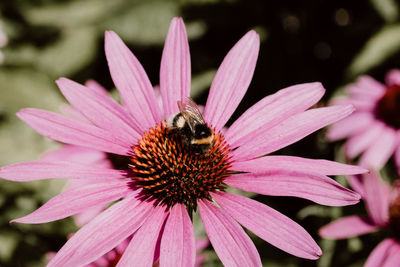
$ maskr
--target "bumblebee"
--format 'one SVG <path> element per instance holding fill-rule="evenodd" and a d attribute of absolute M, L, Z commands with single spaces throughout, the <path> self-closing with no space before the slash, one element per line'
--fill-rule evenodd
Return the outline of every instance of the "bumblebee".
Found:
<path fill-rule="evenodd" d="M 211 128 L 206 124 L 201 113 L 201 112 L 196 104 L 193 100 L 189 98 L 185 98 L 185 100 L 177 102 L 180 112 L 171 116 L 167 121 L 167 126 L 172 134 L 180 135 L 184 144 L 197 154 L 205 154 L 209 151 L 212 146 L 212 142 L 214 138 L 213 132 Z"/>

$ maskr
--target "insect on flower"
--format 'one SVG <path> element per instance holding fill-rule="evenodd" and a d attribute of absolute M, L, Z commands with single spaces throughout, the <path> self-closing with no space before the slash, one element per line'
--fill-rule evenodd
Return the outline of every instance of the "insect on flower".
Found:
<path fill-rule="evenodd" d="M 199 109 L 196 104 L 193 100 L 189 98 L 185 98 L 186 100 L 177 102 L 180 112 L 171 116 L 168 120 L 167 125 L 170 129 L 170 134 L 175 135 L 175 134 L 180 136 L 185 145 L 192 149 L 195 153 L 200 154 L 200 153 L 204 154 L 210 150 L 214 136 L 212 129 L 207 125 Z"/>

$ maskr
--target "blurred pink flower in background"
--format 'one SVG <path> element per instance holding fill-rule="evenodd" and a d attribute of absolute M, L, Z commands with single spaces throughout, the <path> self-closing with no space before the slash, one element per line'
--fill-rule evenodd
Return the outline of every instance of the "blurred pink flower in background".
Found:
<path fill-rule="evenodd" d="M 400 169 L 400 70 L 392 70 L 387 73 L 385 85 L 368 76 L 363 76 L 358 79 L 356 83 L 349 85 L 347 89 L 349 96 L 345 98 L 336 98 L 333 103 L 342 104 L 353 104 L 357 110 L 354 113 L 345 119 L 331 126 L 328 133 L 328 138 L 333 141 L 346 138 L 345 151 L 347 157 L 352 159 L 362 153 L 359 163 L 363 166 L 379 169 L 384 166 L 390 157 L 394 154 L 398 169 Z"/>
<path fill-rule="evenodd" d="M 351 104 L 306 110 L 322 98 L 325 90 L 320 83 L 308 83 L 288 87 L 262 99 L 243 114 L 222 134 L 221 131 L 241 101 L 251 81 L 259 51 L 259 36 L 251 30 L 232 48 L 224 59 L 213 81 L 204 111 L 204 120 L 214 131 L 213 147 L 206 153 L 195 153 L 171 135 L 164 121 L 178 111 L 177 103 L 190 95 L 190 59 L 188 42 L 183 21 L 176 17 L 171 24 L 162 56 L 160 75 L 160 89 L 163 107 L 161 112 L 152 86 L 143 68 L 136 58 L 115 33 L 106 32 L 105 49 L 112 78 L 121 96 L 123 105 L 117 103 L 103 92 L 90 86 L 86 87 L 64 78 L 56 82 L 73 108 L 70 113 L 79 112 L 75 119 L 42 110 L 24 108 L 17 115 L 39 133 L 59 142 L 88 148 L 120 156 L 130 163 L 120 169 L 60 160 L 45 160 L 9 165 L 0 169 L 0 177 L 15 181 L 27 181 L 51 178 L 71 178 L 94 181 L 73 187 L 53 198 L 33 213 L 12 221 L 23 223 L 43 223 L 60 219 L 117 201 L 86 224 L 72 236 L 50 262 L 48 266 L 71 266 L 89 264 L 131 237 L 132 238 L 118 262 L 118 266 L 152 266 L 158 257 L 160 266 L 193 266 L 195 262 L 195 241 L 190 212 L 198 208 L 210 242 L 225 266 L 261 266 L 260 256 L 253 243 L 239 223 L 269 243 L 295 256 L 316 260 L 322 253 L 315 241 L 302 227 L 284 215 L 265 205 L 245 197 L 225 192 L 226 185 L 265 195 L 301 197 L 323 205 L 340 206 L 355 204 L 361 199 L 358 194 L 340 185 L 326 175 L 364 173 L 366 169 L 329 161 L 286 156 L 263 156 L 291 144 L 319 129 L 348 116 L 354 109 Z"/>
<path fill-rule="evenodd" d="M 400 262 L 400 183 L 398 183 L 392 188 L 385 182 L 381 178 L 377 172 L 371 171 L 370 173 L 361 175 L 363 177 L 352 177 L 353 181 L 352 184 L 357 185 L 353 188 L 362 196 L 368 212 L 368 217 L 353 216 L 345 217 L 329 224 L 320 229 L 320 235 L 325 238 L 340 239 L 352 237 L 373 232 L 382 229 L 388 230 L 392 236 L 385 239 L 372 251 L 366 262 L 365 266 L 369 267 L 388 266 L 386 267 L 398 266 Z"/>

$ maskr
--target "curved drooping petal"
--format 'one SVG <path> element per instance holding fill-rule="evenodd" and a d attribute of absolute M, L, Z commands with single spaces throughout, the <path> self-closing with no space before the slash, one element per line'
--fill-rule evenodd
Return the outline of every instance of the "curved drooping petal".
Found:
<path fill-rule="evenodd" d="M 132 144 L 126 140 L 122 140 L 113 136 L 107 131 L 98 127 L 74 120 L 55 113 L 37 109 L 27 108 L 28 109 L 23 109 L 17 113 L 17 116 L 40 134 L 59 142 L 81 146 L 95 149 L 106 152 L 123 155 L 129 155 Z"/>
<path fill-rule="evenodd" d="M 379 137 L 373 143 L 363 154 L 360 159 L 360 166 L 364 166 L 378 170 L 383 167 L 394 152 L 397 144 L 397 140 L 396 131 L 390 128 L 385 128 Z"/>
<path fill-rule="evenodd" d="M 307 199 L 323 205 L 332 206 L 339 206 L 352 205 L 359 202 L 360 196 L 356 193 L 342 186 L 334 180 L 324 175 L 297 172 L 289 170 L 281 170 L 279 171 L 253 173 L 235 174 L 225 179 L 225 183 L 233 187 L 243 190 L 260 194 L 275 196 L 292 196 Z"/>
<path fill-rule="evenodd" d="M 168 117 L 170 115 L 179 112 L 177 101 L 183 100 L 190 95 L 190 88 L 191 70 L 189 46 L 185 28 L 182 18 L 174 18 L 171 23 L 164 47 L 161 61 L 160 72 L 160 87 L 164 109 L 164 115 Z"/>
<path fill-rule="evenodd" d="M 365 192 L 365 198 L 366 206 L 368 210 L 370 216 L 376 225 L 383 226 L 387 225 L 389 217 L 390 190 L 389 185 L 382 181 L 379 175 L 376 171 L 371 170 L 370 173 L 363 175 L 363 181 Z"/>
<path fill-rule="evenodd" d="M 371 113 L 363 112 L 357 112 L 344 119 L 339 121 L 331 126 L 328 131 L 327 136 L 329 140 L 334 141 L 342 139 L 355 134 L 360 133 L 369 128 L 374 119 Z"/>
<path fill-rule="evenodd" d="M 259 254 L 255 246 L 249 237 L 237 222 L 236 222 L 228 215 L 223 211 L 207 201 L 199 200 L 198 203 L 199 211 L 209 239 L 221 262 L 226 266 L 262 266 Z"/>
<path fill-rule="evenodd" d="M 364 266 L 365 267 L 380 267 L 384 266 L 389 267 L 395 266 L 399 263 L 397 262 L 396 261 L 396 265 L 386 265 L 387 261 L 389 261 L 393 255 L 394 256 L 397 252 L 397 258 L 400 251 L 399 246 L 400 246 L 396 241 L 394 238 L 388 238 L 384 240 L 371 252 Z"/>
<path fill-rule="evenodd" d="M 294 115 L 265 132 L 254 135 L 252 137 L 249 141 L 232 152 L 233 158 L 237 161 L 241 161 L 250 159 L 273 152 L 291 144 L 299 140 L 317 130 L 341 119 L 349 115 L 354 111 L 354 107 L 349 105 L 350 106 L 335 106 L 313 109 Z"/>
<path fill-rule="evenodd" d="M 345 217 L 333 222 L 326 225 L 319 230 L 319 235 L 325 238 L 340 239 L 352 237 L 369 233 L 374 231 L 379 227 L 368 218 L 364 218 L 357 216 L 348 216 L 350 217 Z"/>
<path fill-rule="evenodd" d="M 91 183 L 68 190 L 54 197 L 38 209 L 30 214 L 20 218 L 12 220 L 11 222 L 26 223 L 35 224 L 48 222 L 62 219 L 94 207 L 112 202 L 126 195 L 131 190 L 125 181 L 118 180 L 114 181 L 99 181 L 95 183 Z"/>
<path fill-rule="evenodd" d="M 312 159 L 290 156 L 276 156 L 272 155 L 240 162 L 233 162 L 232 165 L 231 170 L 242 172 L 257 173 L 270 173 L 276 171 L 287 171 L 288 167 L 296 172 L 317 174 L 324 175 L 349 175 L 369 172 L 368 170 L 359 166 L 344 164 L 332 161 L 319 159 Z"/>
<path fill-rule="evenodd" d="M 123 107 L 118 104 L 118 103 L 108 96 L 101 93 L 97 90 L 92 90 L 75 82 L 64 78 L 57 80 L 57 84 L 63 94 L 70 103 L 93 124 L 102 129 L 109 131 L 111 135 L 119 137 L 121 139 L 125 139 L 134 145 L 140 137 L 140 129 L 137 122 L 134 122 L 129 113 L 126 112 Z"/>
<path fill-rule="evenodd" d="M 385 126 L 384 127 L 383 123 L 377 122 L 372 122 L 370 126 L 364 131 L 353 136 L 349 138 L 345 145 L 345 152 L 347 157 L 352 158 L 356 157 L 359 154 L 367 149 L 380 135 L 383 131 Z"/>
<path fill-rule="evenodd" d="M 149 202 L 143 202 L 136 199 L 136 194 L 132 194 L 104 211 L 74 234 L 60 250 L 52 260 L 48 263 L 47 267 L 70 266 L 81 266 L 89 263 L 97 259 L 115 247 L 137 230 L 154 211 L 153 203 Z"/>
<path fill-rule="evenodd" d="M 195 240 L 193 226 L 188 214 L 184 205 L 180 204 L 176 204 L 171 210 L 168 218 L 165 227 L 161 241 L 160 252 L 160 267 L 188 266 L 194 266 L 196 255 Z"/>
<path fill-rule="evenodd" d="M 231 147 L 236 147 L 248 141 L 254 132 L 264 132 L 292 115 L 303 111 L 318 102 L 324 93 L 325 90 L 321 84 L 317 82 L 296 85 L 283 89 L 272 95 L 265 97 L 250 108 L 244 113 L 230 126 L 226 132 L 225 137 L 228 141 Z"/>
<path fill-rule="evenodd" d="M 242 225 L 267 242 L 295 256 L 310 259 L 318 259 L 322 254 L 321 250 L 305 229 L 287 217 L 273 209 L 263 204 L 248 198 L 223 192 L 217 192 L 212 194 L 214 200 L 230 215 Z"/>
<path fill-rule="evenodd" d="M 143 132 L 154 126 L 155 124 L 160 122 L 162 118 L 158 107 L 153 88 L 141 64 L 129 49 L 118 36 L 117 34 L 111 31 L 107 31 L 105 34 L 105 51 L 111 75 L 116 87 L 120 93 L 124 105 L 135 119 Z"/>
<path fill-rule="evenodd" d="M 211 126 L 216 128 L 217 130 L 221 130 L 233 113 L 239 104 L 247 90 L 252 78 L 256 64 L 259 48 L 259 37 L 257 33 L 252 30 L 242 37 L 228 53 L 220 66 L 212 83 L 204 112 L 205 121 Z"/>
<path fill-rule="evenodd" d="M 153 263 L 157 240 L 160 234 L 160 231 L 165 220 L 165 218 L 168 214 L 163 207 L 158 206 L 151 208 L 154 210 L 151 216 L 148 217 L 148 218 L 137 232 L 136 232 L 118 263 L 117 266 L 132 266 L 151 267 Z"/>
<path fill-rule="evenodd" d="M 71 178 L 82 179 L 117 179 L 126 177 L 126 171 L 96 167 L 62 161 L 58 162 L 38 161 L 26 162 L 9 165 L 0 168 L 0 177 L 8 180 L 17 181 L 29 181 L 54 178 L 61 179 Z"/>
<path fill-rule="evenodd" d="M 388 86 L 392 86 L 395 85 L 399 86 L 400 84 L 400 70 L 398 69 L 392 69 L 386 74 L 385 81 Z"/>

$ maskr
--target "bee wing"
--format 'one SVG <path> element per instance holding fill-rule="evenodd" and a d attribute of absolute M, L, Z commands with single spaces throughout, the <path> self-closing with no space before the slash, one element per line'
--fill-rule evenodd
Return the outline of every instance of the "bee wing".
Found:
<path fill-rule="evenodd" d="M 182 101 L 178 101 L 177 103 L 180 111 L 183 115 L 188 123 L 189 123 L 190 128 L 193 130 L 195 124 L 199 123 L 201 124 L 205 124 L 202 114 L 197 105 L 191 98 L 187 97 Z"/>

